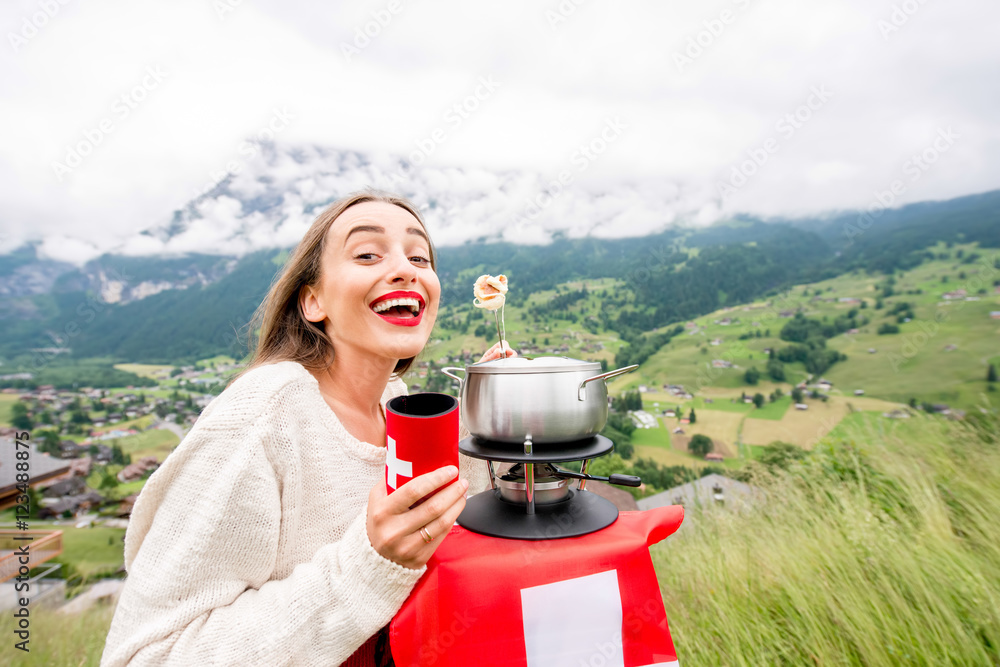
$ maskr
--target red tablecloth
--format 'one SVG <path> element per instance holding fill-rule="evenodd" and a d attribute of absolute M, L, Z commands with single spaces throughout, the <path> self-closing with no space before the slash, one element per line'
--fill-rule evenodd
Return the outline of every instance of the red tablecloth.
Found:
<path fill-rule="evenodd" d="M 645 667 L 678 664 L 648 547 L 675 532 L 683 520 L 683 507 L 673 506 L 641 512 L 622 512 L 616 522 L 603 530 L 579 537 L 539 541 L 524 541 L 488 537 L 455 526 L 429 563 L 428 569 L 390 626 L 392 654 L 398 667 L 425 666 L 483 667 L 489 665 L 536 667 Z"/>

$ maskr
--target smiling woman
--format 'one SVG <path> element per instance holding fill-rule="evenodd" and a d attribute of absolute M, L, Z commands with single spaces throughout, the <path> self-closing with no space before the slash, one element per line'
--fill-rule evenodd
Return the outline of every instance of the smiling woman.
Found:
<path fill-rule="evenodd" d="M 417 210 L 405 199 L 371 190 L 343 198 L 321 213 L 293 253 L 250 324 L 260 331 L 251 365 L 206 408 L 190 432 L 147 483 L 135 504 L 125 546 L 126 581 L 106 643 L 102 665 L 149 664 L 302 664 L 391 665 L 385 626 L 402 604 L 465 505 L 465 493 L 483 490 L 488 481 L 485 465 L 460 455 L 459 482 L 452 465 L 415 478 L 387 497 L 383 476 L 386 458 L 385 403 L 407 391 L 401 377 L 427 343 L 437 315 L 441 291 L 431 241 Z M 500 358 L 499 344 L 483 355 L 483 361 Z M 411 509 L 415 502 L 438 489 L 431 499 Z"/>

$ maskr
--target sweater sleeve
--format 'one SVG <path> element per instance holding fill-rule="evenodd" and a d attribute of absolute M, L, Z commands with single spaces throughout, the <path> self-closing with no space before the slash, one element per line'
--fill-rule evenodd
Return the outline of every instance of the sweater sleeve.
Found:
<path fill-rule="evenodd" d="M 278 552 L 281 524 L 281 482 L 267 454 L 268 439 L 295 437 L 294 424 L 284 423 L 268 405 L 259 418 L 237 430 L 213 429 L 211 423 L 196 426 L 147 483 L 136 506 L 126 546 L 127 579 L 114 616 L 101 664 L 105 666 L 136 665 L 339 665 L 392 618 L 424 570 L 410 570 L 381 557 L 369 543 L 363 513 L 350 524 L 341 539 L 318 549 L 310 561 L 299 563 L 285 579 L 271 580 Z M 213 416 L 232 412 L 217 404 Z"/>

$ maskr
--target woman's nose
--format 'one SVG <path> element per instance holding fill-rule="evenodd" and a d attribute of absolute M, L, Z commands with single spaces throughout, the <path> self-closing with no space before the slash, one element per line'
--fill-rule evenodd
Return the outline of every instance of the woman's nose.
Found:
<path fill-rule="evenodd" d="M 405 255 L 395 254 L 390 278 L 390 282 L 408 282 L 416 279 L 416 268 Z"/>

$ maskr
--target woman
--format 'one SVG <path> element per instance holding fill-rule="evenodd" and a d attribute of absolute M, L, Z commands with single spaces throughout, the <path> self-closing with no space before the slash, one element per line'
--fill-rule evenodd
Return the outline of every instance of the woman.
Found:
<path fill-rule="evenodd" d="M 126 580 L 107 640 L 101 665 L 267 664 L 272 665 L 379 665 L 388 663 L 384 628 L 406 598 L 464 506 L 466 494 L 480 492 L 488 483 L 485 464 L 460 456 L 460 479 L 411 510 L 412 503 L 456 476 L 452 466 L 415 478 L 388 497 L 384 489 L 385 402 L 407 390 L 400 378 L 430 338 L 441 295 L 432 245 L 417 210 L 403 199 L 370 190 L 336 201 L 315 220 L 253 318 L 260 328 L 253 363 L 203 413 L 183 441 L 150 478 L 135 505 L 125 543 Z M 483 355 L 483 361 L 500 357 L 499 344 Z"/>

